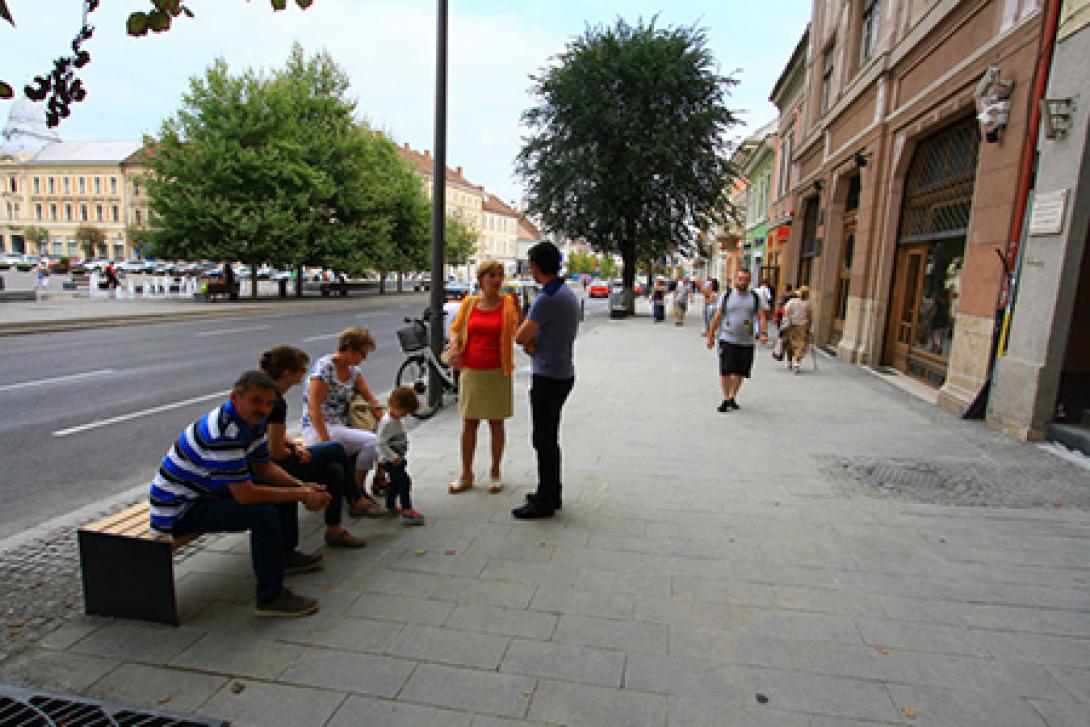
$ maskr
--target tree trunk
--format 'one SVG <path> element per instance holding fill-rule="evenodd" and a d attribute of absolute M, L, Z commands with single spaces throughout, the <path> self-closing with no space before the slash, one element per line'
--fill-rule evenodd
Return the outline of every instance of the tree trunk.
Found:
<path fill-rule="evenodd" d="M 403 292 L 403 275 L 404 275 L 402 271 L 397 271 L 397 292 L 399 293 Z"/>
<path fill-rule="evenodd" d="M 295 279 L 295 293 L 296 297 L 303 297 L 303 267 L 301 264 L 296 266 L 295 271 L 296 272 Z"/>
<path fill-rule="evenodd" d="M 624 299 L 627 315 L 635 316 L 635 299 L 633 291 L 636 272 L 636 254 L 634 249 L 626 249 L 622 254 L 623 266 L 622 279 L 624 294 Z"/>
<path fill-rule="evenodd" d="M 385 294 L 386 271 L 382 269 L 379 273 L 379 295 Z"/>
<path fill-rule="evenodd" d="M 256 263 L 251 263 L 250 267 L 251 275 L 251 297 L 256 299 L 258 296 L 258 290 L 257 267 Z"/>

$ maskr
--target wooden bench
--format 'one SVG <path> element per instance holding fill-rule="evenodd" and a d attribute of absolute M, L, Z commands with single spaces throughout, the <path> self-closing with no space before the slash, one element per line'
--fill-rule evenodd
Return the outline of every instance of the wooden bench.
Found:
<path fill-rule="evenodd" d="M 149 504 L 145 502 L 124 509 L 78 530 L 78 542 L 86 614 L 138 619 L 173 625 L 179 624 L 175 592 L 172 555 L 175 550 L 199 538 L 201 534 L 192 534 L 171 538 L 150 531 Z"/>
<path fill-rule="evenodd" d="M 240 284 L 236 282 L 229 286 L 226 282 L 221 282 L 209 281 L 206 285 L 206 291 L 208 296 L 209 302 L 214 302 L 217 296 L 222 297 L 228 297 L 232 300 L 236 300 L 239 298 Z"/>

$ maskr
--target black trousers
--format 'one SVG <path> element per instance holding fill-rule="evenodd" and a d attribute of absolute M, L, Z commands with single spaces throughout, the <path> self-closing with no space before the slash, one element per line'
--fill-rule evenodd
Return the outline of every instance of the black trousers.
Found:
<path fill-rule="evenodd" d="M 274 598 L 282 591 L 285 562 L 298 543 L 297 504 L 293 502 L 276 504 L 269 503 L 244 505 L 231 498 L 208 498 L 199 498 L 174 524 L 173 533 L 179 535 L 191 533 L 228 532 L 250 531 L 252 567 L 256 578 L 256 600 L 260 605 Z"/>
<path fill-rule="evenodd" d="M 530 395 L 532 418 L 532 442 L 537 454 L 538 466 L 538 484 L 535 501 L 540 507 L 555 509 L 561 498 L 561 452 L 559 444 L 559 430 L 562 409 L 574 385 L 574 378 L 560 379 L 533 374 Z"/>
<path fill-rule="evenodd" d="M 293 476 L 306 481 L 316 482 L 325 486 L 332 499 L 330 505 L 325 509 L 324 522 L 330 526 L 341 525 L 343 507 L 345 503 L 352 504 L 359 500 L 361 495 L 355 480 L 354 469 L 347 457 L 343 446 L 338 442 L 329 441 L 306 447 L 312 457 L 308 463 L 302 464 L 294 457 L 276 463 Z"/>

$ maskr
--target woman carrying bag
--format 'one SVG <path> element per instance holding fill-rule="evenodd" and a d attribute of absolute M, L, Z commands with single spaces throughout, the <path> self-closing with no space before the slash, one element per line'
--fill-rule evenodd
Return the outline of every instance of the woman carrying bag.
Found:
<path fill-rule="evenodd" d="M 502 490 L 501 462 L 505 445 L 504 420 L 513 416 L 514 336 L 519 320 L 518 306 L 511 297 L 502 294 L 503 265 L 495 260 L 480 264 L 477 275 L 482 294 L 465 297 L 451 327 L 451 365 L 461 370 L 459 385 L 459 410 L 464 422 L 460 441 L 462 472 L 448 487 L 451 494 L 462 493 L 475 485 L 473 466 L 480 420 L 488 420 L 491 438 L 491 465 L 489 473 L 489 492 L 496 493 Z"/>

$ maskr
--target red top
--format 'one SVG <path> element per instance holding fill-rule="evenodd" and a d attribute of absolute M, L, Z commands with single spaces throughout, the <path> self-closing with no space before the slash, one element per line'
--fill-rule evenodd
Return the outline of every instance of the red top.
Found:
<path fill-rule="evenodd" d="M 500 341 L 503 321 L 502 316 L 502 305 L 492 310 L 483 310 L 476 306 L 470 311 L 466 328 L 466 342 L 463 359 L 463 367 L 483 370 L 501 367 Z"/>

